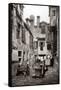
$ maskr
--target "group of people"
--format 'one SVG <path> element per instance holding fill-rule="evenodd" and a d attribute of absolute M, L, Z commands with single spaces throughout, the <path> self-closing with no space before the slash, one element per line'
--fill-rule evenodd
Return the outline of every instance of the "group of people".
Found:
<path fill-rule="evenodd" d="M 46 60 L 47 62 L 50 61 L 50 66 L 53 66 L 54 63 L 54 58 L 48 55 L 47 56 L 36 56 L 35 60 L 34 60 L 34 63 L 36 65 L 35 62 L 40 62 L 39 64 L 40 64 L 40 66 L 42 69 L 43 76 L 45 71 L 49 69 L 47 67 L 48 65 L 46 65 Z M 20 61 L 19 60 L 18 67 L 17 67 L 17 74 L 15 75 L 24 74 L 24 75 L 30 75 L 30 64 L 29 64 L 29 60 L 26 62 L 26 65 L 24 64 L 24 66 L 23 69 L 21 70 L 21 66 L 23 66 L 23 65 L 21 65 Z M 31 59 L 34 59 L 34 56 Z M 32 66 L 32 69 L 34 65 L 31 65 Z M 33 62 L 32 60 L 30 61 Z M 32 64 L 32 63 L 31 63 Z M 25 67 L 26 66 L 26 67 Z"/>

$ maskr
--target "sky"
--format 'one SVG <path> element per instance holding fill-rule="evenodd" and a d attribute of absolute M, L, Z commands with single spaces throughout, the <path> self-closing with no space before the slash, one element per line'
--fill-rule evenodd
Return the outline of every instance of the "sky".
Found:
<path fill-rule="evenodd" d="M 29 15 L 34 15 L 35 17 L 35 25 L 36 23 L 36 17 L 39 16 L 40 16 L 40 22 L 43 21 L 47 22 L 48 24 L 49 22 L 49 10 L 48 6 L 41 6 L 29 5 L 24 5 L 23 20 L 24 19 L 25 21 L 25 18 L 29 18 L 31 16 Z"/>

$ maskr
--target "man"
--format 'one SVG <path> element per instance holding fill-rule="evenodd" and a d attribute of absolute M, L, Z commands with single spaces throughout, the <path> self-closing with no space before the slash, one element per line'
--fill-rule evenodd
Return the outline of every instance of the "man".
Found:
<path fill-rule="evenodd" d="M 44 70 L 45 66 L 45 61 L 43 57 L 41 57 L 40 61 L 41 60 L 40 64 L 41 70 L 41 74 L 43 78 L 44 76 L 44 72 L 45 74 Z"/>

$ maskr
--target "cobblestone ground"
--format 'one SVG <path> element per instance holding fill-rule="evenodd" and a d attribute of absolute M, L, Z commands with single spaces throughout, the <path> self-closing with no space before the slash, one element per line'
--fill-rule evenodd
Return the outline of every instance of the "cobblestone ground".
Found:
<path fill-rule="evenodd" d="M 59 83 L 59 79 L 58 66 L 57 60 L 56 59 L 53 67 L 49 67 L 48 70 L 47 72 L 46 70 L 45 76 L 42 78 L 33 78 L 30 76 L 26 76 L 26 77 L 22 75 L 20 76 L 13 76 L 12 79 L 12 86 L 16 86 L 25 85 L 34 85 L 38 84 L 36 85 L 49 84 L 58 84 Z"/>

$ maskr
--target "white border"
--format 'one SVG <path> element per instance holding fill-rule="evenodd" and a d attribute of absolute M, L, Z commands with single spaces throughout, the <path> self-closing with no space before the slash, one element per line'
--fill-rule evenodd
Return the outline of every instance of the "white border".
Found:
<path fill-rule="evenodd" d="M 38 4 L 53 5 L 59 5 L 60 6 L 60 10 L 61 12 L 61 7 L 60 3 L 61 5 L 61 0 L 1 0 L 0 3 L 0 90 L 5 90 L 12 89 L 10 87 L 9 88 L 7 84 L 8 82 L 8 3 L 18 3 L 22 2 L 23 3 Z M 60 84 L 58 85 L 50 85 L 36 86 L 32 86 L 20 87 L 22 88 L 19 87 L 15 88 L 17 87 L 12 88 L 13 89 L 17 90 L 17 89 L 21 90 L 20 89 L 26 90 L 24 89 L 29 90 L 33 89 L 38 90 L 36 89 L 41 90 L 43 90 L 41 89 L 45 90 L 49 89 L 47 90 L 51 89 L 49 90 L 54 89 L 52 90 L 56 89 L 54 90 L 60 90 L 61 86 Z M 61 13 L 60 11 L 60 15 L 61 17 Z M 60 21 L 61 23 L 61 18 Z M 60 25 L 61 27 L 61 24 Z M 61 36 L 60 37 L 61 39 Z M 61 57 L 60 58 L 61 60 Z M 61 66 L 60 67 L 61 69 Z"/>

